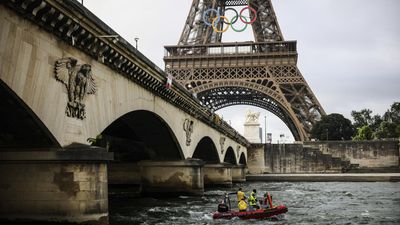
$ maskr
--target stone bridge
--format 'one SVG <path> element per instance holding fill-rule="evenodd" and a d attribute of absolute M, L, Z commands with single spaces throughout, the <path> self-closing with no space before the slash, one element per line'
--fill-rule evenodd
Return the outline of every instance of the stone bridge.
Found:
<path fill-rule="evenodd" d="M 166 74 L 78 2 L 71 0 L 8 0 L 0 3 L 0 176 L 0 219 L 9 221 L 14 219 L 27 220 L 107 223 L 108 213 L 107 184 L 141 185 L 143 192 L 179 192 L 202 194 L 205 185 L 231 185 L 233 181 L 243 181 L 249 142 L 216 115 L 205 107 L 188 91 L 173 81 L 171 88 Z"/>

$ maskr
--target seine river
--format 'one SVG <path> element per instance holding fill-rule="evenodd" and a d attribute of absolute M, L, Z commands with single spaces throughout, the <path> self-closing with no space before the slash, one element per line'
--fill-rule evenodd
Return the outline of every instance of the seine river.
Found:
<path fill-rule="evenodd" d="M 306 225 L 315 224 L 335 224 L 348 225 L 353 224 L 400 225 L 400 183 L 387 183 L 383 182 L 371 183 L 342 183 L 338 182 L 296 183 L 286 182 L 280 183 L 248 182 L 241 185 L 236 184 L 232 189 L 219 189 L 207 190 L 203 196 L 199 197 L 180 196 L 176 198 L 132 198 L 128 199 L 120 198 L 111 198 L 110 203 L 110 225 L 129 225 L 136 224 L 151 225 L 200 224 L 204 225 L 209 224 L 239 225 L 244 224 L 269 224 L 273 225 L 294 224 L 302 224 Z M 212 220 L 212 212 L 216 211 L 217 205 L 225 191 L 235 191 L 240 185 L 246 192 L 247 196 L 253 188 L 257 189 L 259 196 L 268 190 L 273 196 L 274 204 L 285 204 L 289 210 L 279 221 L 254 220 L 248 221 L 236 219 L 228 220 Z"/>

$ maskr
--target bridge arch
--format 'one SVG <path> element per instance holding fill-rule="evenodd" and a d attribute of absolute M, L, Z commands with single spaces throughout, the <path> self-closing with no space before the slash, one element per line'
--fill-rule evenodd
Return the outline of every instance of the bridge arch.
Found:
<path fill-rule="evenodd" d="M 269 87 L 263 86 L 260 84 L 248 82 L 238 82 L 228 83 L 232 86 L 223 86 L 228 84 L 223 81 L 215 82 L 196 87 L 196 90 L 200 91 L 197 95 L 204 105 L 213 109 L 218 110 L 229 106 L 240 105 L 249 105 L 259 107 L 271 112 L 284 122 L 291 132 L 296 141 L 303 140 L 306 136 L 303 125 L 299 124 L 297 117 L 290 112 L 292 111 L 284 107 L 283 100 L 279 95 L 277 91 Z"/>
<path fill-rule="evenodd" d="M 240 155 L 239 162 L 239 164 L 246 165 L 247 165 L 247 160 L 244 152 L 243 151 Z"/>
<path fill-rule="evenodd" d="M 0 148 L 8 149 L 21 148 L 45 149 L 50 150 L 47 148 L 61 148 L 61 147 L 57 140 L 46 126 L 27 104 L 4 82 L 0 78 Z"/>
<path fill-rule="evenodd" d="M 233 149 L 230 145 L 226 150 L 224 158 L 224 162 L 229 163 L 233 164 L 231 165 L 236 165 L 237 163 L 237 162 L 234 150 Z"/>
<path fill-rule="evenodd" d="M 174 133 L 165 120 L 153 112 L 145 110 L 138 110 L 129 112 L 121 116 L 105 128 L 101 133 L 100 143 L 102 143 L 103 147 L 109 146 L 110 150 L 114 152 L 115 156 L 115 160 L 128 161 L 136 162 L 142 160 L 158 160 L 162 161 L 167 160 L 177 160 L 184 159 L 184 155 Z"/>
<path fill-rule="evenodd" d="M 196 146 L 192 158 L 196 158 L 201 159 L 207 164 L 215 164 L 220 162 L 219 157 L 218 151 L 214 142 L 210 137 L 206 136 L 200 140 Z"/>

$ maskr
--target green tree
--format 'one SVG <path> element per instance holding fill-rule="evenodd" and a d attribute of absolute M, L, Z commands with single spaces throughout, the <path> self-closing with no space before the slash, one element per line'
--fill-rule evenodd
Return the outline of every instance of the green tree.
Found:
<path fill-rule="evenodd" d="M 385 113 L 383 117 L 385 121 L 397 124 L 400 124 L 400 102 L 394 102 L 391 106 L 391 108 Z"/>
<path fill-rule="evenodd" d="M 379 115 L 375 115 L 372 120 L 372 123 L 369 125 L 372 131 L 375 132 L 379 129 L 381 122 L 383 122 L 383 118 Z"/>
<path fill-rule="evenodd" d="M 379 139 L 386 138 L 395 138 L 400 137 L 397 133 L 397 128 L 396 124 L 387 121 L 383 121 L 380 125 L 380 127 L 378 131 L 374 133 L 375 138 Z"/>
<path fill-rule="evenodd" d="M 322 117 L 321 120 L 316 123 L 313 127 L 311 131 L 311 137 L 320 140 L 351 140 L 352 135 L 354 134 L 354 130 L 350 120 L 346 118 L 340 114 L 333 113 Z"/>
<path fill-rule="evenodd" d="M 363 109 L 360 111 L 352 111 L 351 114 L 353 118 L 354 122 L 354 124 L 353 124 L 355 128 L 360 128 L 367 125 L 371 125 L 373 121 L 372 116 L 371 117 L 372 111 L 369 109 Z"/>
<path fill-rule="evenodd" d="M 366 125 L 360 128 L 357 128 L 357 132 L 355 136 L 354 135 L 353 140 L 372 140 L 373 138 L 373 132 L 370 126 L 368 125 Z"/>
<path fill-rule="evenodd" d="M 394 102 L 391 106 L 389 110 L 385 113 L 380 124 L 380 125 L 374 134 L 374 137 L 379 139 L 386 138 L 400 138 L 400 102 Z"/>
<path fill-rule="evenodd" d="M 355 123 L 353 125 L 355 129 L 361 128 L 368 125 L 371 129 L 374 133 L 375 132 L 379 129 L 380 124 L 383 120 L 381 116 L 380 115 L 376 115 L 372 116 L 372 111 L 369 109 L 363 109 L 360 111 L 352 111 L 351 114 Z"/>
<path fill-rule="evenodd" d="M 400 139 L 400 124 L 398 124 L 396 128 L 396 133 L 397 137 L 399 137 Z"/>

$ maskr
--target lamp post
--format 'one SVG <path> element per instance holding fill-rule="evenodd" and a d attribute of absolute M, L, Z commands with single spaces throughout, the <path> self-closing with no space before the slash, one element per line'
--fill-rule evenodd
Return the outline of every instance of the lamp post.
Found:
<path fill-rule="evenodd" d="M 137 51 L 138 49 L 138 42 L 139 38 L 137 37 L 134 38 L 136 45 L 135 46 Z"/>
<path fill-rule="evenodd" d="M 264 117 L 265 121 L 264 119 L 265 124 L 263 125 L 265 125 L 264 130 L 264 139 L 265 145 L 267 143 L 267 139 L 266 126 L 266 114 Z"/>

